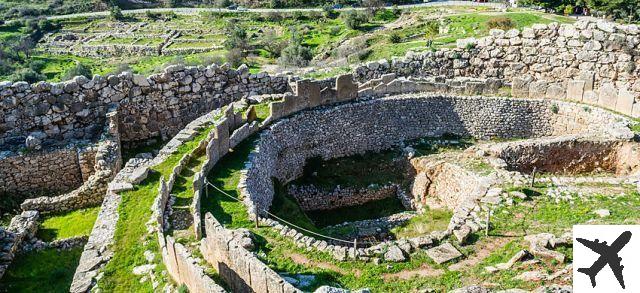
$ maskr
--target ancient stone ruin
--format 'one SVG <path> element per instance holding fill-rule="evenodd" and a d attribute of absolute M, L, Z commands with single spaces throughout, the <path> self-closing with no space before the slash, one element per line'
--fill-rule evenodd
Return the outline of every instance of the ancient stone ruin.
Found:
<path fill-rule="evenodd" d="M 147 77 L 129 73 L 89 79 L 81 77 L 62 83 L 1 83 L 0 93 L 0 194 L 19 203 L 19 211 L 7 229 L 0 229 L 0 277 L 21 246 L 33 243 L 39 215 L 102 205 L 90 238 L 61 243 L 40 244 L 55 247 L 82 245 L 84 249 L 71 286 L 71 292 L 87 292 L 95 288 L 114 253 L 114 241 L 123 195 L 154 175 L 153 167 L 170 161 L 170 175 L 160 177 L 150 219 L 145 223 L 145 241 L 157 242 L 157 251 L 149 251 L 148 264 L 137 264 L 134 273 L 155 283 L 153 253 L 158 255 L 169 277 L 177 284 L 184 284 L 190 292 L 299 292 L 289 279 L 275 271 L 253 251 L 255 245 L 250 231 L 225 227 L 225 220 L 203 210 L 201 200 L 211 196 L 208 177 L 226 157 L 233 155 L 242 143 L 253 141 L 256 147 L 247 155 L 237 188 L 246 215 L 258 225 L 288 239 L 293 245 L 328 255 L 339 261 L 357 260 L 379 264 L 408 261 L 421 250 L 438 265 L 466 258 L 458 247 L 469 244 L 471 236 L 485 230 L 492 210 L 505 205 L 515 205 L 528 195 L 503 188 L 528 185 L 538 171 L 559 176 L 607 172 L 614 175 L 612 180 L 635 180 L 640 167 L 640 151 L 630 127 L 636 123 L 629 116 L 640 117 L 638 72 L 640 31 L 636 25 L 620 25 L 604 22 L 579 21 L 574 25 L 537 25 L 522 31 L 492 30 L 490 37 L 468 41 L 462 48 L 409 55 L 400 59 L 370 63 L 347 74 L 324 80 L 310 80 L 286 75 L 250 74 L 246 66 L 168 67 L 164 72 Z M 275 181 L 286 185 L 304 176 L 305 167 L 312 158 L 328 160 L 402 148 L 409 187 L 397 183 L 359 189 L 334 187 L 330 195 L 314 186 L 288 185 L 288 191 L 303 211 L 320 211 L 359 206 L 379 199 L 398 198 L 404 211 L 378 219 L 364 219 L 356 224 L 363 230 L 390 230 L 432 209 L 445 209 L 452 215 L 446 228 L 412 237 L 377 238 L 377 242 L 356 242 L 335 240 L 309 233 L 270 214 L 277 192 Z M 532 247 L 507 262 L 486 270 L 501 271 L 529 257 L 554 259 L 562 263 L 564 255 L 552 249 L 568 241 L 547 234 L 526 236 Z M 203 158 L 202 167 L 187 184 L 194 196 L 179 221 L 174 220 L 180 208 L 172 191 L 191 158 Z M 458 144 L 445 136 L 471 138 L 474 144 L 455 152 L 421 155 L 405 142 L 427 138 L 443 139 L 445 144 Z M 169 141 L 155 153 L 123 160 L 123 150 L 160 141 Z M 174 232 L 176 226 L 192 231 L 195 242 L 185 245 Z M 551 275 L 528 274 L 521 277 L 553 280 L 570 276 L 567 271 Z M 191 142 L 197 146 L 174 162 L 166 159 Z M 221 286 L 205 272 L 207 267 L 214 268 L 227 287 Z M 268 104 L 268 116 L 258 120 L 255 107 Z"/>

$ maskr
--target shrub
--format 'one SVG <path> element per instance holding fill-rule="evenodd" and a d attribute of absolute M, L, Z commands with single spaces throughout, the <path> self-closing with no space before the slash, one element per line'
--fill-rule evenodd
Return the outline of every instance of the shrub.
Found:
<path fill-rule="evenodd" d="M 110 17 L 115 20 L 120 20 L 124 19 L 124 16 L 120 8 L 116 5 L 110 7 Z"/>
<path fill-rule="evenodd" d="M 574 13 L 574 7 L 571 5 L 566 5 L 564 8 L 563 13 L 566 15 L 570 15 Z"/>
<path fill-rule="evenodd" d="M 244 53 L 241 49 L 237 48 L 233 48 L 226 53 L 225 57 L 227 62 L 233 67 L 237 67 L 241 65 L 243 63 L 244 59 Z"/>
<path fill-rule="evenodd" d="M 44 75 L 37 72 L 30 68 L 22 68 L 12 75 L 11 78 L 14 81 L 25 81 L 30 83 L 34 83 L 38 81 L 46 79 Z"/>
<path fill-rule="evenodd" d="M 302 67 L 308 65 L 308 63 L 312 58 L 311 52 L 308 47 L 302 45 L 302 41 L 298 35 L 296 31 L 292 32 L 292 37 L 288 45 L 282 50 L 280 58 L 278 60 L 279 63 L 285 66 L 295 66 Z"/>
<path fill-rule="evenodd" d="M 389 36 L 389 40 L 390 42 L 396 44 L 394 43 L 399 43 L 403 40 L 402 39 L 398 34 L 394 32 L 395 33 L 390 34 Z"/>
<path fill-rule="evenodd" d="M 326 4 L 328 5 L 323 6 L 323 11 L 325 19 L 326 18 L 335 19 L 339 15 L 330 4 Z"/>
<path fill-rule="evenodd" d="M 551 107 L 551 109 L 552 113 L 557 114 L 559 111 L 559 107 L 558 105 L 554 103 Z"/>
<path fill-rule="evenodd" d="M 71 67 L 64 71 L 62 78 L 63 81 L 69 80 L 74 78 L 76 76 L 84 76 L 88 78 L 92 78 L 92 73 L 89 67 L 86 66 L 81 63 L 77 63 L 75 66 Z"/>
<path fill-rule="evenodd" d="M 496 17 L 487 21 L 487 26 L 491 29 L 500 29 L 507 30 L 512 29 L 516 27 L 516 23 L 511 19 L 506 17 Z"/>
<path fill-rule="evenodd" d="M 342 17 L 345 24 L 348 28 L 353 29 L 359 29 L 364 23 L 368 22 L 368 18 L 367 14 L 363 13 L 363 12 L 351 10 L 352 11 L 347 11 L 343 13 L 342 12 Z"/>
<path fill-rule="evenodd" d="M 341 27 L 339 26 L 332 26 L 329 31 L 330 35 L 335 36 L 339 35 L 341 31 Z"/>
<path fill-rule="evenodd" d="M 229 7 L 232 3 L 230 0 L 216 0 L 214 3 L 214 5 L 218 8 L 225 8 Z"/>
<path fill-rule="evenodd" d="M 471 50 L 475 48 L 476 47 L 476 43 L 468 43 L 465 45 L 465 49 L 467 50 Z"/>

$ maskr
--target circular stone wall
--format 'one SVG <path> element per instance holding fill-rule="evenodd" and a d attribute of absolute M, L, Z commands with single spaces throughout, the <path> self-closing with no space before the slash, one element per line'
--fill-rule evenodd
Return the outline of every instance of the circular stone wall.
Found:
<path fill-rule="evenodd" d="M 269 209 L 274 194 L 272 178 L 276 178 L 281 182 L 286 183 L 300 176 L 307 159 L 316 156 L 327 159 L 386 149 L 409 139 L 425 137 L 436 137 L 449 134 L 482 139 L 493 138 L 528 138 L 577 134 L 596 137 L 615 137 L 628 139 L 631 133 L 626 126 L 628 119 L 597 108 L 586 107 L 582 105 L 549 100 L 531 99 L 429 96 L 423 95 L 403 95 L 357 102 L 303 112 L 275 123 L 261 134 L 258 147 L 251 157 L 245 179 L 246 187 L 246 203 L 251 211 L 256 203 L 259 210 Z"/>

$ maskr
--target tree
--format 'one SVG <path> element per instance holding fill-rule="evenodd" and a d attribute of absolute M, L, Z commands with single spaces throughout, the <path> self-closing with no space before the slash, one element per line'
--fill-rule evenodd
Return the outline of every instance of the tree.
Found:
<path fill-rule="evenodd" d="M 232 3 L 230 0 L 215 0 L 214 5 L 218 8 L 225 8 L 229 7 Z"/>
<path fill-rule="evenodd" d="M 281 55 L 281 51 L 285 48 L 287 44 L 285 41 L 279 40 L 277 33 L 274 29 L 265 29 L 262 40 L 262 47 L 271 54 L 272 57 L 278 57 Z"/>
<path fill-rule="evenodd" d="M 35 42 L 30 38 L 32 37 L 22 37 L 15 46 L 14 49 L 18 52 L 20 52 L 24 54 L 26 59 L 29 59 L 32 51 L 35 45 Z"/>
<path fill-rule="evenodd" d="M 355 30 L 360 28 L 361 26 L 367 22 L 368 22 L 368 16 L 364 13 L 359 11 L 355 11 L 354 10 L 350 11 L 346 11 L 341 15 L 345 24 L 348 28 L 353 29 Z"/>
<path fill-rule="evenodd" d="M 288 66 L 295 66 L 300 67 L 307 66 L 312 57 L 310 49 L 302 44 L 302 40 L 298 35 L 297 31 L 293 30 L 291 39 L 288 45 L 282 50 L 281 55 L 278 61 L 281 65 Z"/>
<path fill-rule="evenodd" d="M 120 20 L 124 19 L 124 16 L 121 10 L 117 5 L 114 5 L 110 7 L 110 17 L 115 20 Z"/>
<path fill-rule="evenodd" d="M 238 24 L 237 20 L 233 19 L 230 20 L 225 32 L 227 38 L 224 43 L 225 48 L 229 50 L 237 48 L 244 51 L 248 46 L 248 39 L 247 41 L 248 36 L 246 30 Z"/>
<path fill-rule="evenodd" d="M 225 56 L 227 61 L 232 67 L 236 67 L 242 64 L 244 60 L 245 56 L 244 52 L 241 49 L 237 48 L 233 48 L 227 52 Z"/>

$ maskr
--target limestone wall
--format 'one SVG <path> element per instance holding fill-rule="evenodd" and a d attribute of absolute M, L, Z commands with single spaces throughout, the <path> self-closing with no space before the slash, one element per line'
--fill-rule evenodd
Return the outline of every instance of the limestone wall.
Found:
<path fill-rule="evenodd" d="M 345 104 L 331 108 L 303 112 L 290 118 L 278 121 L 261 134 L 260 141 L 247 166 L 247 173 L 240 183 L 245 185 L 245 202 L 251 212 L 256 204 L 259 211 L 269 209 L 274 191 L 271 178 L 276 178 L 284 184 L 300 176 L 306 159 L 317 156 L 327 159 L 386 149 L 405 140 L 429 136 L 434 137 L 449 134 L 479 138 L 525 138 L 587 133 L 593 136 L 630 138 L 632 134 L 626 126 L 628 120 L 603 110 L 570 103 L 545 100 L 497 98 L 429 96 L 424 95 L 404 95 Z"/>
<path fill-rule="evenodd" d="M 358 206 L 369 202 L 398 196 L 399 186 L 395 184 L 389 184 L 389 185 L 371 188 L 362 188 L 358 189 L 352 188 L 342 188 L 338 187 L 331 191 L 322 190 L 313 185 L 295 186 L 290 186 L 287 192 L 295 198 L 301 209 L 305 211 L 322 210 L 327 210 L 352 206 Z"/>
<path fill-rule="evenodd" d="M 0 194 L 3 196 L 10 196 L 16 198 L 19 202 L 24 198 L 51 193 L 55 194 L 67 192 L 80 186 L 83 182 L 82 174 L 79 161 L 79 148 L 75 146 L 52 149 L 51 150 L 41 151 L 20 155 L 16 154 L 6 157 L 0 158 Z"/>
<path fill-rule="evenodd" d="M 458 49 L 445 49 L 435 52 L 410 53 L 403 58 L 374 62 L 355 68 L 354 75 L 358 81 L 364 82 L 392 72 L 400 76 L 429 76 L 497 78 L 504 79 L 513 85 L 513 95 L 520 97 L 568 99 L 602 106 L 635 117 L 640 117 L 640 105 L 637 101 L 640 96 L 640 52 L 636 49 L 640 41 L 640 28 L 635 24 L 623 25 L 602 21 L 581 20 L 573 24 L 537 24 L 522 30 L 491 30 L 489 36 L 479 39 L 458 40 Z"/>
<path fill-rule="evenodd" d="M 505 161 L 507 169 L 527 173 L 531 173 L 535 167 L 537 172 L 567 174 L 574 174 L 594 172 L 611 172 L 620 175 L 638 174 L 640 159 L 640 151 L 635 143 L 609 139 L 596 140 L 577 137 L 558 137 L 556 138 L 531 140 L 519 142 L 509 142 L 494 144 L 484 148 L 489 154 Z"/>
<path fill-rule="evenodd" d="M 117 111 L 112 111 L 107 114 L 107 123 L 103 137 L 93 154 L 92 161 L 90 166 L 91 172 L 80 187 L 74 190 L 69 193 L 57 196 L 44 196 L 25 200 L 21 205 L 22 210 L 36 210 L 42 212 L 63 212 L 97 205 L 101 203 L 105 195 L 109 183 L 120 170 L 122 163 L 120 140 L 118 128 L 118 118 Z M 89 162 L 86 162 L 83 168 L 82 158 L 87 156 L 80 154 L 80 169 L 83 177 L 89 174 L 82 169 L 89 169 Z"/>
<path fill-rule="evenodd" d="M 251 252 L 242 247 L 232 236 L 229 230 L 226 230 L 209 212 L 205 216 L 205 226 L 206 236 L 201 243 L 201 251 L 205 259 L 218 270 L 218 272 L 231 288 L 231 292 L 260 292 L 271 293 L 276 292 L 281 293 L 302 292 L 286 281 L 275 272 L 262 262 Z"/>
<path fill-rule="evenodd" d="M 90 80 L 81 76 L 70 81 L 54 84 L 43 82 L 31 85 L 24 82 L 11 83 L 7 82 L 0 83 L 0 146 L 8 148 L 23 146 L 28 135 L 37 135 L 42 137 L 43 144 L 84 138 L 91 139 L 99 137 L 108 107 L 119 104 L 120 116 L 119 121 L 122 141 L 126 143 L 157 137 L 167 138 L 173 136 L 188 123 L 201 115 L 244 96 L 256 94 L 283 93 L 288 87 L 288 78 L 284 76 L 273 77 L 265 74 L 249 74 L 247 66 L 242 66 L 237 70 L 231 69 L 226 65 L 221 66 L 213 65 L 206 68 L 196 67 L 170 66 L 162 73 L 148 77 L 126 73 L 104 77 L 95 76 Z"/>

